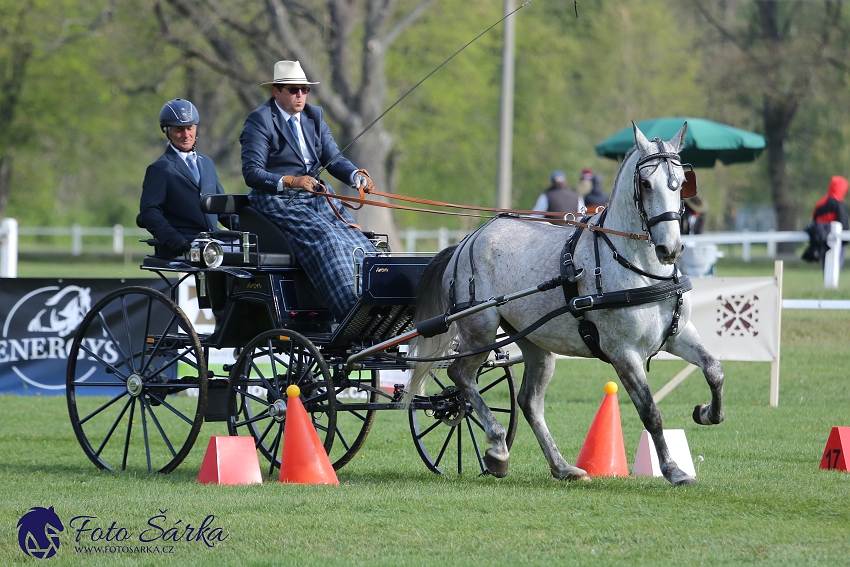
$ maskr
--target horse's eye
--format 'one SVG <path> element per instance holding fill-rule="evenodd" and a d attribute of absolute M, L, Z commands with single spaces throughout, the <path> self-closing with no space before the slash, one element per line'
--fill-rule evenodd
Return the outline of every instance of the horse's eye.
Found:
<path fill-rule="evenodd" d="M 651 189 L 651 184 L 648 180 L 644 179 L 641 182 L 641 184 L 642 188 L 647 190 Z"/>

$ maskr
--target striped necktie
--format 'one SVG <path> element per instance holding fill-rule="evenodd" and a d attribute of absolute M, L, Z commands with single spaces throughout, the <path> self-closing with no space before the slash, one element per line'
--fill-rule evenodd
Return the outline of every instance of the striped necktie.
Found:
<path fill-rule="evenodd" d="M 196 157 L 194 153 L 190 153 L 187 157 L 186 162 L 197 184 L 200 182 L 200 175 L 198 167 L 196 161 Z"/>
<path fill-rule="evenodd" d="M 303 154 L 300 143 L 300 138 L 298 132 L 297 124 L 298 120 L 297 116 L 292 116 L 288 121 L 291 130 L 295 140 L 296 146 L 300 154 L 303 160 Z"/>

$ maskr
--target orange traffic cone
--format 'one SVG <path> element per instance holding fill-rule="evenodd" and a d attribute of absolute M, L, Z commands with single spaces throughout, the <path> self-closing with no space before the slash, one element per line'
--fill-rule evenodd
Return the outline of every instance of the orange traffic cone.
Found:
<path fill-rule="evenodd" d="M 340 484 L 323 446 L 299 397 L 300 393 L 298 386 L 290 385 L 286 391 L 288 397 L 283 446 L 281 455 L 280 482 L 307 484 Z"/>
<path fill-rule="evenodd" d="M 578 455 L 575 465 L 585 470 L 590 477 L 609 476 L 619 476 L 626 477 L 629 473 L 626 456 L 621 425 L 617 394 L 618 386 L 613 382 L 608 382 L 605 386 L 606 394 L 592 423 L 584 443 Z"/>

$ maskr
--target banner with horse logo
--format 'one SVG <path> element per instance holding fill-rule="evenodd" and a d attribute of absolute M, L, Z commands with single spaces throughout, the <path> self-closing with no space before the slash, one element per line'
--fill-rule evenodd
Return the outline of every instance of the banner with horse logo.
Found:
<path fill-rule="evenodd" d="M 74 279 L 10 278 L 0 280 L 0 320 L 3 328 L 0 332 L 0 393 L 22 395 L 65 395 L 65 382 L 67 354 L 73 339 L 75 329 L 97 301 L 110 292 L 128 285 L 127 280 L 109 279 Z M 118 355 L 112 344 L 113 337 L 103 337 L 98 344 L 88 345 L 106 361 Z M 133 285 L 141 285 L 167 292 L 167 287 L 161 280 L 153 279 L 132 280 Z M 132 326 L 143 319 L 142 306 L 128 305 L 128 320 Z M 93 371 L 101 365 L 92 365 Z"/>

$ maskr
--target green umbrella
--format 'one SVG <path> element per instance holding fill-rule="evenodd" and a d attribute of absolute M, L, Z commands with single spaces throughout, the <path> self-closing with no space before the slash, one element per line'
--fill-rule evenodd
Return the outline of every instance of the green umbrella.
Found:
<path fill-rule="evenodd" d="M 684 122 L 688 124 L 685 146 L 680 155 L 683 162 L 689 163 L 696 167 L 713 167 L 718 159 L 724 164 L 730 164 L 754 161 L 760 154 L 766 145 L 765 138 L 761 135 L 701 118 L 669 117 L 641 121 L 636 124 L 649 140 L 658 137 L 667 142 L 678 132 Z M 604 157 L 622 160 L 624 156 L 634 145 L 634 130 L 629 126 L 600 143 L 595 148 L 597 154 Z"/>

